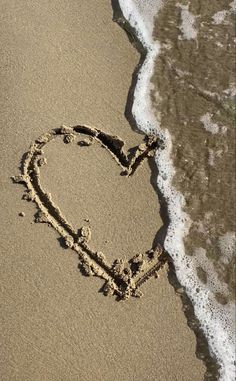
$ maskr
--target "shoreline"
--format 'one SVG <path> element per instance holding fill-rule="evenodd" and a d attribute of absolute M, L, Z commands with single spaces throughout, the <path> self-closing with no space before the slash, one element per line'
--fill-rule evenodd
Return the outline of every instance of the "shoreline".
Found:
<path fill-rule="evenodd" d="M 91 0 L 79 6 L 77 1 L 71 3 L 69 8 L 66 1 L 37 4 L 20 3 L 11 0 L 4 10 L 3 18 L 4 22 L 0 43 L 3 50 L 4 93 L 0 101 L 5 105 L 2 114 L 4 148 L 1 154 L 1 164 L 4 168 L 2 200 L 2 250 L 1 263 L 3 274 L 1 281 L 3 306 L 1 330 L 4 358 L 1 374 L 5 381 L 22 379 L 26 381 L 48 379 L 52 381 L 81 379 L 110 381 L 111 377 L 116 381 L 145 380 L 155 381 L 157 377 L 170 381 L 175 377 L 182 381 L 201 381 L 206 370 L 203 361 L 195 357 L 196 338 L 187 325 L 179 295 L 175 293 L 165 270 L 161 271 L 157 279 L 152 277 L 142 287 L 145 295 L 140 299 L 133 298 L 119 303 L 97 291 L 102 285 L 101 280 L 94 277 L 84 277 L 78 270 L 78 259 L 69 248 L 62 247 L 59 235 L 45 223 L 35 224 L 33 219 L 36 209 L 32 203 L 22 199 L 22 186 L 13 185 L 9 179 L 17 171 L 22 155 L 32 141 L 42 134 L 63 124 L 69 125 L 88 124 L 110 135 L 118 135 L 125 143 L 125 150 L 139 145 L 144 135 L 134 133 L 123 115 L 134 67 L 140 61 L 140 57 L 127 40 L 124 32 L 112 22 L 112 8 L 105 0 L 94 10 L 96 3 Z M 146 160 L 130 182 L 126 183 L 124 177 L 116 175 L 117 161 L 111 159 L 110 154 L 96 143 L 90 146 L 79 145 L 73 141 L 69 144 L 54 142 L 44 149 L 47 164 L 40 166 L 44 188 L 53 195 L 53 199 L 76 228 L 91 219 L 92 229 L 92 248 L 103 250 L 111 262 L 117 257 L 127 259 L 138 250 L 145 252 L 155 239 L 155 234 L 162 226 L 154 181 L 156 174 Z"/>
<path fill-rule="evenodd" d="M 194 311 L 193 303 L 179 281 L 177 276 L 174 264 L 170 266 L 168 278 L 170 283 L 177 293 L 180 295 L 185 316 L 187 320 L 187 324 L 194 333 L 197 341 L 196 353 L 197 357 L 203 361 L 207 369 L 204 379 L 207 380 L 214 380 L 219 378 L 219 370 L 220 366 L 219 363 L 210 350 L 208 340 Z M 148 53 L 148 48 L 143 45 L 141 40 L 137 34 L 134 28 L 124 16 L 120 7 L 117 8 L 114 4 L 113 8 L 114 12 L 113 19 L 127 34 L 131 44 L 135 47 L 140 54 L 140 60 L 134 71 L 133 75 L 132 84 L 130 89 L 131 99 L 126 101 L 128 105 L 129 103 L 128 112 L 126 115 L 127 120 L 131 121 L 132 125 L 134 129 L 145 133 L 145 129 L 144 131 L 138 127 L 134 116 L 132 110 L 134 99 L 134 93 L 138 80 L 138 76 L 144 63 Z M 157 192 L 160 205 L 160 212 L 164 223 L 163 226 L 163 230 L 157 240 L 164 246 L 164 244 L 170 222 L 170 216 L 168 212 L 168 202 L 162 192 L 157 186 Z M 158 173 L 158 163 L 156 163 L 156 168 L 152 169 Z M 158 59 L 158 53 L 156 59 Z"/>
<path fill-rule="evenodd" d="M 218 364 L 220 364 L 220 372 L 222 379 L 227 379 L 233 376 L 233 352 L 231 347 L 232 343 L 230 337 L 230 333 L 233 328 L 230 321 L 232 316 L 232 306 L 224 307 L 225 301 L 225 296 L 219 292 L 218 300 L 214 300 L 214 294 L 205 304 L 201 301 L 207 299 L 208 290 L 204 283 L 202 284 L 190 256 L 186 256 L 184 246 L 185 241 L 192 222 L 186 211 L 185 204 L 185 198 L 178 187 L 172 184 L 175 171 L 173 161 L 171 157 L 172 147 L 172 139 L 171 132 L 175 138 L 175 129 L 174 122 L 172 130 L 169 128 L 168 123 L 160 128 L 162 109 L 158 107 L 162 100 L 162 96 L 168 98 L 168 89 L 163 89 L 167 92 L 159 93 L 159 87 L 149 79 L 151 72 L 154 73 L 154 60 L 158 63 L 158 57 L 163 56 L 159 61 L 163 67 L 165 61 L 167 69 L 170 62 L 166 62 L 163 52 L 159 52 L 160 46 L 148 30 L 152 24 L 150 11 L 147 16 L 145 7 L 139 9 L 139 4 L 133 1 L 125 3 L 121 0 L 122 7 L 126 18 L 136 29 L 139 38 L 147 48 L 146 61 L 144 59 L 144 66 L 149 68 L 150 74 L 144 73 L 144 69 L 140 68 L 135 103 L 133 107 L 133 112 L 141 130 L 149 132 L 156 130 L 164 139 L 166 146 L 164 150 L 157 153 L 157 165 L 159 172 L 157 183 L 168 203 L 169 214 L 171 223 L 168 228 L 169 231 L 165 243 L 165 247 L 173 259 L 176 269 L 178 277 L 195 305 L 195 312 L 201 322 L 201 326 L 208 338 L 208 343 L 215 354 L 217 358 L 217 362 L 215 372 L 217 373 Z M 163 45 L 163 50 L 171 51 L 171 38 L 177 33 L 175 28 L 175 34 L 172 30 L 177 21 L 171 22 L 168 18 L 168 6 L 164 7 L 163 15 L 167 11 L 167 19 L 170 24 L 165 27 L 161 24 L 160 32 L 158 28 L 158 14 L 156 23 L 157 35 L 159 31 L 164 41 L 160 41 Z M 184 20 L 179 33 L 183 33 L 184 37 L 179 36 L 179 40 L 188 39 L 195 39 L 197 35 L 194 24 L 194 17 L 189 10 L 189 6 L 179 6 L 183 18 L 189 14 L 190 25 L 188 30 Z M 215 276 L 214 269 L 210 272 L 211 266 L 207 274 L 210 278 L 209 282 L 213 283 L 213 287 L 221 289 L 225 292 L 225 285 L 219 283 Z M 151 84 L 153 95 L 153 107 L 156 106 L 156 120 L 149 100 L 141 93 L 148 94 L 148 89 L 151 93 Z M 214 309 L 214 319 L 211 318 L 211 310 L 207 309 L 212 301 Z M 174 17 L 178 13 L 177 8 L 170 4 L 170 12 L 174 10 Z M 235 6 L 233 1 L 230 5 L 233 9 L 224 14 L 231 15 Z M 226 347 L 224 355 L 218 340 L 222 340 L 222 344 Z M 158 75 L 158 66 L 155 62 L 156 69 L 155 75 L 159 80 L 159 85 L 161 80 Z M 146 104 L 141 107 L 141 112 L 139 108 L 142 98 L 146 100 Z M 157 47 L 155 58 L 153 58 L 153 66 L 151 61 L 153 53 Z M 180 171 L 181 179 L 184 179 L 185 172 Z M 226 331 L 224 336 L 220 335 L 221 330 Z M 180 70 L 178 71 L 184 75 L 189 73 Z M 214 126 L 221 132 L 221 128 L 216 124 Z M 222 127 L 222 134 L 225 133 L 226 127 Z M 173 59 L 178 57 L 178 50 Z M 166 74 L 168 84 L 168 68 Z M 190 37 L 186 33 L 191 31 Z M 168 33 L 172 36 L 168 40 Z M 165 26 L 166 19 L 162 20 Z M 160 12 L 161 14 L 162 8 L 160 3 Z M 224 46 L 220 42 L 218 46 Z M 220 318 L 222 312 L 224 318 Z M 211 377 L 215 377 L 215 375 L 210 374 Z M 175 178 L 176 184 L 179 181 Z M 201 257 L 198 262 L 201 264 Z M 191 47 L 190 43 L 185 43 Z M 214 4 L 211 9 L 214 10 Z M 189 208 L 191 211 L 191 202 Z M 208 126 L 204 127 L 208 130 Z M 222 339 L 217 336 L 222 336 Z"/>

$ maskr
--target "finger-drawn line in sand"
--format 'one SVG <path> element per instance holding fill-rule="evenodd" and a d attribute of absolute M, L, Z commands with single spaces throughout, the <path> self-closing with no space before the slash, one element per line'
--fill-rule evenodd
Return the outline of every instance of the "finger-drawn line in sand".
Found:
<path fill-rule="evenodd" d="M 50 193 L 45 192 L 41 185 L 40 176 L 40 167 L 46 164 L 46 159 L 43 155 L 43 149 L 50 141 L 60 138 L 67 144 L 75 140 L 77 134 L 83 134 L 86 138 L 82 141 L 78 142 L 79 145 L 90 145 L 94 139 L 103 147 L 108 150 L 122 170 L 120 175 L 127 176 L 132 176 L 145 158 L 153 156 L 157 148 L 161 146 L 161 141 L 155 136 L 145 136 L 144 141 L 136 148 L 136 152 L 127 156 L 123 150 L 124 142 L 120 140 L 117 136 L 112 136 L 98 129 L 79 125 L 74 127 L 68 127 L 64 126 L 46 133 L 35 140 L 31 145 L 29 151 L 22 157 L 22 173 L 17 176 L 13 176 L 12 179 L 15 183 L 23 183 L 27 189 L 23 195 L 23 199 L 35 202 L 39 210 L 35 217 L 35 222 L 42 222 L 50 224 L 60 235 L 64 240 L 65 245 L 76 251 L 80 261 L 80 267 L 83 273 L 89 276 L 95 275 L 105 280 L 105 283 L 102 289 L 105 295 L 111 295 L 116 294 L 119 299 L 126 299 L 132 296 L 140 297 L 142 293 L 138 288 L 152 276 L 156 274 L 168 261 L 168 256 L 164 249 L 159 245 L 143 254 L 137 255 L 127 261 L 120 259 L 116 259 L 111 266 L 107 261 L 105 255 L 101 252 L 95 251 L 88 245 L 91 237 L 91 231 L 88 226 L 84 226 L 77 230 L 68 222 L 54 202 Z"/>

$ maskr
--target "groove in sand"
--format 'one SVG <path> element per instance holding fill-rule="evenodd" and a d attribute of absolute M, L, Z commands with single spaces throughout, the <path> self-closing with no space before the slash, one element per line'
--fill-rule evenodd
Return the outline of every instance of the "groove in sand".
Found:
<path fill-rule="evenodd" d="M 41 186 L 40 177 L 40 166 L 46 164 L 46 160 L 43 156 L 43 148 L 51 141 L 59 138 L 63 139 L 64 143 L 70 143 L 76 138 L 77 134 L 81 134 L 85 135 L 85 141 L 77 143 L 80 145 L 90 145 L 94 139 L 110 153 L 122 170 L 120 174 L 125 177 L 132 176 L 145 158 L 152 156 L 157 148 L 161 149 L 161 140 L 154 136 L 145 136 L 144 141 L 138 146 L 133 154 L 127 155 L 123 150 L 124 142 L 116 136 L 112 136 L 92 127 L 79 125 L 74 127 L 69 127 L 63 126 L 60 128 L 52 130 L 39 137 L 32 143 L 29 151 L 22 157 L 22 174 L 18 176 L 13 176 L 12 179 L 15 183 L 23 183 L 27 189 L 23 196 L 23 198 L 29 201 L 34 201 L 38 207 L 38 211 L 36 215 L 35 222 L 45 222 L 51 225 L 60 235 L 64 240 L 65 245 L 77 252 L 80 262 L 80 267 L 83 274 L 97 276 L 106 281 L 102 289 L 105 295 L 116 295 L 118 299 L 126 299 L 132 296 L 139 297 L 143 294 L 138 288 L 152 276 L 156 274 L 169 260 L 168 256 L 164 249 L 159 245 L 150 249 L 145 253 L 137 255 L 130 259 L 126 262 L 122 259 L 116 259 L 111 266 L 107 261 L 105 255 L 101 252 L 92 250 L 88 245 L 91 235 L 91 231 L 88 226 L 84 226 L 77 231 L 66 219 L 53 201 L 51 194 L 45 192 Z"/>

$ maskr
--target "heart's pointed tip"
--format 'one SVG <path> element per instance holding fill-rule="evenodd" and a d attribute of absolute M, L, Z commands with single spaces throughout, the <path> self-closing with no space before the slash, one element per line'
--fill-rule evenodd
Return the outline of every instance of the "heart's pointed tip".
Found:
<path fill-rule="evenodd" d="M 128 177 L 130 176 L 132 172 L 131 168 L 124 168 L 120 173 L 121 176 Z"/>

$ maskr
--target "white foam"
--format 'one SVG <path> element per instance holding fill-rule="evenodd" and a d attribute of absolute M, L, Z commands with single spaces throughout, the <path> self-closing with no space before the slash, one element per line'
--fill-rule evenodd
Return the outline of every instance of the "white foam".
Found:
<path fill-rule="evenodd" d="M 208 156 L 209 154 L 208 158 L 208 162 L 210 166 L 214 166 L 215 164 L 215 154 L 214 150 L 213 150 L 209 148 L 208 151 Z"/>
<path fill-rule="evenodd" d="M 146 133 L 157 133 L 163 140 L 166 147 L 162 150 L 158 150 L 156 157 L 156 163 L 158 167 L 159 174 L 157 180 L 158 187 L 164 196 L 168 204 L 168 210 L 170 221 L 165 242 L 165 247 L 173 259 L 175 266 L 177 277 L 191 299 L 195 309 L 195 313 L 201 324 L 201 326 L 205 333 L 212 351 L 217 358 L 220 365 L 220 373 L 222 381 L 229 381 L 234 380 L 235 370 L 234 362 L 235 358 L 234 347 L 234 304 L 228 304 L 223 306 L 218 304 L 213 295 L 212 291 L 200 281 L 195 270 L 196 263 L 195 258 L 185 255 L 183 240 L 184 236 L 188 233 L 190 222 L 189 216 L 183 212 L 183 208 L 185 201 L 183 195 L 173 187 L 172 181 L 175 171 L 171 158 L 172 143 L 170 134 L 168 130 L 162 130 L 159 123 L 155 117 L 151 102 L 150 93 L 151 86 L 150 83 L 153 72 L 155 62 L 160 50 L 160 46 L 158 42 L 153 40 L 152 33 L 154 22 L 154 16 L 163 5 L 163 1 L 147 0 L 119 0 L 121 8 L 125 17 L 136 30 L 138 36 L 147 50 L 147 55 L 138 75 L 138 79 L 134 94 L 134 100 L 132 112 L 139 128 Z M 203 255 L 202 260 L 205 264 Z"/>
<path fill-rule="evenodd" d="M 208 152 L 208 162 L 210 166 L 215 166 L 216 164 L 216 160 L 222 158 L 222 157 L 224 153 L 225 152 L 221 149 L 217 150 L 210 149 L 209 147 Z"/>
<path fill-rule="evenodd" d="M 181 30 L 182 34 L 182 35 L 181 39 L 188 40 L 196 39 L 197 37 L 198 32 L 195 26 L 196 22 L 196 16 L 192 14 L 189 10 L 189 4 L 187 5 L 185 5 L 178 3 L 175 5 L 180 8 L 181 8 L 181 24 L 179 28 Z"/>
<path fill-rule="evenodd" d="M 227 127 L 225 126 L 220 126 L 212 120 L 213 114 L 212 114 L 208 112 L 207 113 L 201 116 L 200 120 L 203 125 L 203 126 L 205 129 L 207 131 L 213 134 L 217 134 L 220 133 L 225 134 L 227 130 Z"/>
<path fill-rule="evenodd" d="M 210 289 L 213 292 L 218 292 L 226 296 L 228 295 L 228 285 L 220 280 L 212 262 L 207 258 L 207 250 L 201 247 L 196 247 L 194 250 L 193 255 L 193 259 L 195 262 L 195 268 L 200 267 L 204 270 L 207 275 L 207 283 L 204 287 L 202 284 L 202 288 L 205 287 L 205 292 L 209 292 Z"/>
<path fill-rule="evenodd" d="M 225 19 L 229 13 L 229 11 L 225 10 L 221 10 L 223 11 L 219 11 L 213 15 L 212 20 L 213 18 L 213 23 L 217 25 L 225 23 Z"/>
<path fill-rule="evenodd" d="M 235 232 L 227 232 L 218 239 L 220 250 L 222 254 L 221 261 L 226 264 L 228 264 L 235 254 L 236 242 L 236 236 Z"/>
<path fill-rule="evenodd" d="M 229 24 L 229 21 L 225 21 L 225 18 L 231 14 L 236 12 L 236 0 L 233 0 L 229 5 L 230 9 L 228 10 L 226 9 L 219 11 L 212 16 L 213 22 L 213 24 L 219 25 L 222 24 Z"/>
<path fill-rule="evenodd" d="M 235 97 L 236 95 L 236 85 L 233 83 L 231 83 L 229 87 L 229 88 L 226 89 L 222 92 L 225 94 L 230 97 Z"/>
<path fill-rule="evenodd" d="M 233 0 L 229 5 L 231 9 L 231 12 L 236 12 L 236 0 Z"/>
<path fill-rule="evenodd" d="M 219 126 L 211 120 L 213 115 L 209 113 L 205 113 L 200 119 L 206 131 L 213 133 L 211 134 L 215 134 L 219 133 Z"/>

